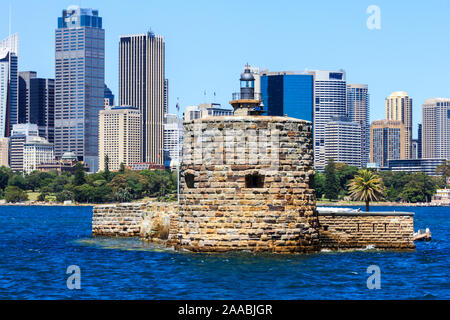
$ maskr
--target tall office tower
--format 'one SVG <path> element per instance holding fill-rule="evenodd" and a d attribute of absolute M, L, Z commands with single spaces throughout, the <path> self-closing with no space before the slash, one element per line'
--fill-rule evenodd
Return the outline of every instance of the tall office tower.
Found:
<path fill-rule="evenodd" d="M 53 144 L 54 140 L 54 110 L 55 106 L 54 101 L 54 97 L 55 93 L 54 88 L 54 79 L 38 78 L 36 76 L 36 71 L 19 72 L 19 123 L 28 123 L 37 124 L 39 128 L 39 136 L 43 137 Z"/>
<path fill-rule="evenodd" d="M 18 80 L 18 35 L 14 34 L 0 42 L 0 137 L 6 137 L 10 136 L 12 125 L 17 124 L 19 119 L 18 110 Z"/>
<path fill-rule="evenodd" d="M 425 101 L 422 107 L 422 124 L 423 126 L 422 153 L 423 158 L 433 158 L 450 159 L 450 99 L 444 98 L 430 98 Z"/>
<path fill-rule="evenodd" d="M 226 116 L 233 115 L 233 109 L 222 108 L 220 104 L 216 103 L 204 103 L 197 106 L 187 106 L 184 113 L 184 121 L 190 121 L 195 119 L 204 118 L 211 116 Z"/>
<path fill-rule="evenodd" d="M 304 74 L 286 71 L 288 72 L 262 72 L 260 78 L 261 95 L 264 105 L 264 107 L 267 111 L 267 115 L 272 116 L 287 116 L 313 122 L 314 96 L 314 76 L 310 74 Z"/>
<path fill-rule="evenodd" d="M 37 73 L 34 71 L 27 71 L 25 72 L 19 72 L 19 76 L 18 91 L 19 92 L 18 101 L 19 105 L 18 110 L 18 123 L 25 123 L 29 122 L 30 104 L 30 91 L 31 79 L 37 78 Z"/>
<path fill-rule="evenodd" d="M 164 115 L 168 114 L 169 110 L 169 81 L 170 80 L 166 79 L 164 81 Z"/>
<path fill-rule="evenodd" d="M 0 137 L 0 167 L 3 166 L 8 167 L 9 165 L 9 138 L 5 137 Z"/>
<path fill-rule="evenodd" d="M 333 117 L 330 121 L 325 124 L 325 162 L 327 163 L 330 158 L 337 162 L 341 162 L 351 166 L 361 167 L 362 162 L 361 139 L 362 133 L 360 124 L 357 122 L 350 121 L 349 118 L 343 117 Z"/>
<path fill-rule="evenodd" d="M 105 109 L 109 107 L 113 107 L 114 105 L 114 99 L 115 97 L 112 92 L 107 86 L 105 83 L 104 92 L 104 105 Z"/>
<path fill-rule="evenodd" d="M 30 138 L 24 143 L 23 150 L 23 171 L 28 174 L 37 169 L 38 165 L 51 163 L 53 160 L 53 144 L 49 143 L 44 137 L 35 136 Z"/>
<path fill-rule="evenodd" d="M 314 90 L 315 96 L 314 115 L 314 119 L 313 123 L 314 133 L 313 137 L 314 141 L 314 154 L 315 168 L 320 171 L 324 170 L 326 164 L 325 159 L 325 125 L 333 117 L 341 117 L 347 115 L 346 106 L 346 75 L 344 70 L 332 71 L 313 70 L 306 72 L 314 75 Z"/>
<path fill-rule="evenodd" d="M 412 99 L 408 96 L 406 92 L 398 91 L 400 92 L 394 92 L 386 98 L 385 102 L 386 110 L 386 119 L 389 120 L 401 121 L 403 123 L 405 130 L 404 141 L 403 145 L 405 149 L 404 154 L 404 159 L 411 159 L 411 151 L 412 129 Z"/>
<path fill-rule="evenodd" d="M 100 111 L 99 120 L 99 152 L 100 150 L 99 164 L 100 170 L 105 170 L 105 157 L 108 156 L 109 160 L 109 169 L 115 171 L 119 170 L 121 163 L 128 166 L 140 162 L 141 156 L 141 145 L 140 124 L 141 118 L 139 110 L 136 108 L 123 106 L 125 107 L 113 107 L 109 109 Z"/>
<path fill-rule="evenodd" d="M 98 16 L 98 10 L 80 8 L 76 6 L 70 6 L 67 10 L 63 10 L 62 16 L 58 18 L 58 28 L 55 33 L 55 143 L 55 157 L 61 157 L 65 151 L 72 151 L 89 166 L 91 172 L 96 172 L 98 167 L 98 114 L 104 105 L 104 58 L 105 34 L 102 28 L 102 18 Z"/>
<path fill-rule="evenodd" d="M 365 84 L 347 84 L 347 115 L 351 121 L 359 123 L 361 127 L 361 166 L 365 168 L 369 160 L 369 141 L 370 137 L 369 108 L 369 99 L 368 86 Z"/>
<path fill-rule="evenodd" d="M 151 32 L 144 34 L 121 36 L 119 46 L 119 101 L 120 105 L 131 105 L 140 109 L 142 120 L 141 124 L 142 140 L 142 149 L 141 154 L 143 162 L 163 165 L 164 160 L 163 153 L 163 133 L 164 111 L 165 51 L 164 38 Z"/>
<path fill-rule="evenodd" d="M 422 157 L 423 140 L 422 139 L 422 124 L 418 124 L 418 145 L 417 147 L 418 159 L 421 159 Z"/>
<path fill-rule="evenodd" d="M 10 168 L 14 171 L 23 171 L 23 156 L 24 146 L 31 138 L 38 137 L 38 126 L 35 124 L 26 123 L 28 124 L 17 124 L 13 125 L 11 132 L 9 151 L 9 158 Z"/>
<path fill-rule="evenodd" d="M 183 121 L 174 114 L 165 114 L 164 133 L 164 162 L 165 167 L 173 169 L 177 167 L 180 162 L 181 157 L 182 145 Z"/>
<path fill-rule="evenodd" d="M 375 163 L 382 167 L 388 166 L 388 160 L 405 159 L 405 151 L 404 144 L 405 140 L 404 137 L 406 133 L 404 125 L 401 121 L 389 120 L 382 119 L 384 120 L 379 120 L 373 121 L 370 127 L 370 162 Z"/>

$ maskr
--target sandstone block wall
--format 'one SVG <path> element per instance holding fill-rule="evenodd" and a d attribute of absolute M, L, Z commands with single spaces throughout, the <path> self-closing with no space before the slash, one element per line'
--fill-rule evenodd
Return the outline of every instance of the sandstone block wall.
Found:
<path fill-rule="evenodd" d="M 315 208 L 315 197 L 312 185 L 314 174 L 311 123 L 306 121 L 284 117 L 250 116 L 231 116 L 199 119 L 184 124 L 183 157 L 181 172 L 179 224 L 178 237 L 182 247 L 192 251 L 216 251 L 243 250 L 279 252 L 311 252 L 319 249 L 318 220 Z"/>
<path fill-rule="evenodd" d="M 92 231 L 93 235 L 114 236 L 132 237 L 139 236 L 141 228 L 141 224 L 146 207 L 146 204 L 142 203 L 124 203 L 119 205 L 107 205 L 95 206 L 93 210 L 92 227 Z"/>
<path fill-rule="evenodd" d="M 414 228 L 414 213 L 387 212 L 359 213 L 319 213 L 320 231 L 320 240 L 322 249 L 332 249 L 330 250 L 344 249 L 365 248 L 369 246 L 373 246 L 378 249 L 414 249 L 415 247 L 413 240 Z"/>

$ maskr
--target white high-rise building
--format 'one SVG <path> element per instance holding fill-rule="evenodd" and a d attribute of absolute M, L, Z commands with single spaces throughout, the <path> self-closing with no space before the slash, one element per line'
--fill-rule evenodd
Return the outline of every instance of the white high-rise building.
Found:
<path fill-rule="evenodd" d="M 14 34 L 0 42 L 0 137 L 9 137 L 11 129 L 13 125 L 18 123 L 18 53 L 18 35 Z"/>
<path fill-rule="evenodd" d="M 9 139 L 5 137 L 0 137 L 0 167 L 3 166 L 8 167 L 9 165 Z"/>
<path fill-rule="evenodd" d="M 184 113 L 184 121 L 190 121 L 196 119 L 203 118 L 211 116 L 224 116 L 233 115 L 233 110 L 231 109 L 222 108 L 220 104 L 216 103 L 204 103 L 197 106 L 187 106 Z"/>
<path fill-rule="evenodd" d="M 450 99 L 444 98 L 430 98 L 425 101 L 422 107 L 422 158 L 431 158 L 450 159 Z"/>
<path fill-rule="evenodd" d="M 315 169 L 322 171 L 326 167 L 325 150 L 325 124 L 330 121 L 332 117 L 343 117 L 347 116 L 346 85 L 346 74 L 344 70 L 333 71 L 315 70 L 309 70 L 305 72 L 314 75 L 314 92 L 315 96 L 313 130 Z"/>
<path fill-rule="evenodd" d="M 341 118 L 337 117 L 326 123 L 325 128 L 325 162 L 332 158 L 333 158 L 335 162 L 340 162 L 352 166 L 361 167 L 362 163 L 361 140 L 362 133 L 360 124 L 356 122 L 351 121 L 347 118 L 343 117 Z"/>
<path fill-rule="evenodd" d="M 37 166 L 41 164 L 47 163 L 51 163 L 54 159 L 53 154 L 53 144 L 49 143 L 46 139 L 38 136 L 34 136 L 28 138 L 24 144 L 23 151 L 23 171 L 26 173 L 31 173 L 32 171 L 37 170 Z"/>
<path fill-rule="evenodd" d="M 180 162 L 181 156 L 182 136 L 183 128 L 182 124 L 182 120 L 178 118 L 176 114 L 165 114 L 164 133 L 164 163 L 165 167 L 170 168 L 176 168 Z"/>

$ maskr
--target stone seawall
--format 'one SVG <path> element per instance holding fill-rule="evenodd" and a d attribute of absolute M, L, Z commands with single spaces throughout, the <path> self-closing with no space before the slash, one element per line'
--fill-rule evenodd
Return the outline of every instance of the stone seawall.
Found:
<path fill-rule="evenodd" d="M 378 249 L 393 249 L 406 250 L 416 248 L 413 241 L 414 227 L 414 214 L 402 212 L 377 212 L 343 213 L 319 212 L 320 232 L 320 240 L 322 249 L 329 249 L 333 250 L 346 249 L 364 248 L 372 246 Z"/>
<path fill-rule="evenodd" d="M 320 226 L 319 231 L 320 249 L 340 250 L 364 248 L 371 246 L 377 249 L 410 250 L 416 248 L 413 241 L 414 225 L 414 213 L 388 212 L 332 213 L 322 212 L 318 215 Z M 171 247 L 190 249 L 181 245 L 182 235 L 179 230 L 180 221 L 177 204 L 169 203 L 151 203 L 107 205 L 96 206 L 93 211 L 92 230 L 93 235 L 131 237 L 139 237 L 144 240 L 161 244 Z M 242 241 L 239 235 L 247 235 L 252 228 L 261 229 L 263 236 L 269 228 L 256 223 L 253 225 L 233 224 L 228 231 L 208 234 L 213 237 L 220 236 L 223 242 L 227 241 L 231 248 L 236 241 Z M 302 250 L 282 251 L 276 249 L 281 243 L 264 235 L 262 241 L 266 241 L 268 247 L 263 250 L 258 250 L 258 247 L 248 245 L 249 250 L 255 251 L 267 251 L 272 242 L 274 246 L 272 252 L 297 252 Z M 224 251 L 221 247 L 203 245 L 210 250 L 203 251 L 215 252 Z M 288 242 L 290 246 L 302 246 L 300 242 L 294 243 Z M 287 237 L 283 237 L 279 240 L 290 241 Z M 227 232 L 232 229 L 235 232 Z"/>

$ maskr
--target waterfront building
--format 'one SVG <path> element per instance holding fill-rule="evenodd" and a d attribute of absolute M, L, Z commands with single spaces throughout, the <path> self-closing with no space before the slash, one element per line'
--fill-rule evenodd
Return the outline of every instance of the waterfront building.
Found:
<path fill-rule="evenodd" d="M 5 137 L 0 137 L 0 167 L 2 166 L 9 167 L 9 138 Z"/>
<path fill-rule="evenodd" d="M 224 116 L 233 115 L 233 110 L 226 108 L 222 108 L 220 104 L 216 103 L 204 103 L 194 106 L 187 106 L 184 113 L 184 121 L 190 121 L 196 119 L 204 118 L 212 116 Z"/>
<path fill-rule="evenodd" d="M 106 109 L 114 106 L 114 99 L 115 97 L 112 92 L 107 86 L 105 83 L 104 96 L 104 108 Z"/>
<path fill-rule="evenodd" d="M 50 162 L 53 160 L 53 144 L 49 143 L 46 139 L 38 136 L 32 136 L 24 143 L 23 152 L 23 171 L 28 174 L 37 169 L 37 165 Z"/>
<path fill-rule="evenodd" d="M 18 123 L 19 118 L 18 115 L 18 41 L 18 35 L 14 34 L 0 42 L 0 137 L 6 137 L 10 136 L 10 132 L 13 125 Z"/>
<path fill-rule="evenodd" d="M 146 163 L 142 162 L 140 163 L 135 163 L 131 165 L 130 169 L 134 171 L 151 170 L 163 170 L 165 169 L 164 165 L 151 163 Z"/>
<path fill-rule="evenodd" d="M 450 205 L 450 189 L 437 189 L 435 194 L 432 199 L 432 203 L 436 203 L 440 205 Z"/>
<path fill-rule="evenodd" d="M 66 151 L 70 150 L 87 163 L 92 173 L 98 169 L 98 134 L 99 112 L 104 106 L 104 73 L 105 33 L 102 27 L 102 19 L 99 15 L 98 10 L 70 6 L 67 10 L 62 10 L 62 16 L 58 18 L 58 27 L 55 33 L 55 127 L 54 141 L 55 145 L 55 157 L 61 157 Z"/>
<path fill-rule="evenodd" d="M 423 158 L 437 158 L 450 159 L 450 99 L 444 98 L 430 98 L 425 101 L 422 107 L 422 123 L 423 127 L 422 151 Z"/>
<path fill-rule="evenodd" d="M 313 122 L 314 96 L 314 77 L 312 74 L 298 73 L 289 71 L 279 72 L 268 72 L 266 71 L 261 73 L 260 77 L 261 97 L 264 103 L 264 107 L 267 111 L 267 115 L 272 116 L 286 116 Z"/>
<path fill-rule="evenodd" d="M 377 120 L 372 122 L 370 129 L 370 163 L 377 163 L 380 167 L 384 167 L 388 165 L 388 160 L 401 159 L 405 158 L 404 138 L 405 132 L 403 123 L 400 121 L 390 120 L 386 120 Z"/>
<path fill-rule="evenodd" d="M 55 92 L 54 79 L 38 78 L 35 71 L 19 72 L 19 123 L 32 123 L 38 125 L 39 132 L 39 136 L 43 137 L 51 143 L 54 143 L 54 124 Z"/>
<path fill-rule="evenodd" d="M 346 85 L 346 75 L 344 70 L 333 71 L 319 70 L 314 70 L 305 72 L 314 75 L 314 95 L 315 93 L 313 126 L 314 134 L 314 154 L 315 168 L 320 171 L 324 170 L 326 164 L 325 157 L 325 125 L 333 117 L 338 117 L 347 116 Z"/>
<path fill-rule="evenodd" d="M 404 159 L 388 160 L 386 168 L 382 168 L 382 170 L 398 171 L 405 172 L 423 172 L 428 175 L 435 176 L 439 176 L 436 172 L 436 168 L 441 164 L 445 163 L 446 159 L 432 158 L 429 159 L 423 158 L 421 159 Z"/>
<path fill-rule="evenodd" d="M 365 168 L 369 159 L 369 152 L 370 127 L 369 118 L 370 114 L 369 110 L 369 99 L 368 86 L 365 84 L 347 84 L 347 115 L 350 121 L 356 122 L 360 124 L 361 130 L 361 166 Z"/>
<path fill-rule="evenodd" d="M 360 124 L 358 122 L 354 122 L 345 117 L 336 117 L 331 119 L 331 121 L 327 122 L 325 126 L 325 160 L 327 163 L 330 158 L 334 159 L 334 161 L 344 163 L 351 166 L 362 167 L 362 150 L 361 140 L 362 132 Z"/>
<path fill-rule="evenodd" d="M 165 114 L 164 133 L 164 163 L 165 167 L 173 169 L 177 167 L 180 162 L 181 157 L 182 135 L 183 131 L 182 120 L 178 118 L 176 114 Z"/>
<path fill-rule="evenodd" d="M 9 160 L 10 168 L 14 171 L 23 171 L 24 167 L 24 146 L 31 138 L 38 137 L 38 126 L 35 124 L 26 123 L 28 124 L 14 124 L 11 131 L 11 135 L 9 139 L 10 144 L 9 147 Z"/>
<path fill-rule="evenodd" d="M 142 119 L 141 124 L 142 137 L 141 152 L 141 162 L 149 162 L 163 165 L 163 126 L 164 118 L 165 48 L 164 40 L 162 36 L 156 35 L 152 32 L 142 34 L 121 36 L 119 43 L 119 104 L 133 106 L 138 108 L 141 114 Z"/>
<path fill-rule="evenodd" d="M 412 129 L 412 106 L 413 102 L 406 92 L 400 91 L 391 93 L 385 100 L 386 119 L 389 120 L 401 121 L 404 126 L 405 133 L 403 136 L 404 142 L 403 140 L 404 156 L 402 159 L 411 159 L 411 151 Z"/>
<path fill-rule="evenodd" d="M 125 166 L 130 166 L 134 163 L 140 162 L 141 156 L 141 118 L 140 111 L 133 107 L 123 106 L 121 107 L 113 107 L 109 109 L 100 111 L 99 122 L 99 151 L 100 149 L 99 166 L 100 170 L 105 170 L 105 157 L 108 156 L 109 160 L 109 169 L 112 171 L 118 171 L 122 162 Z"/>

